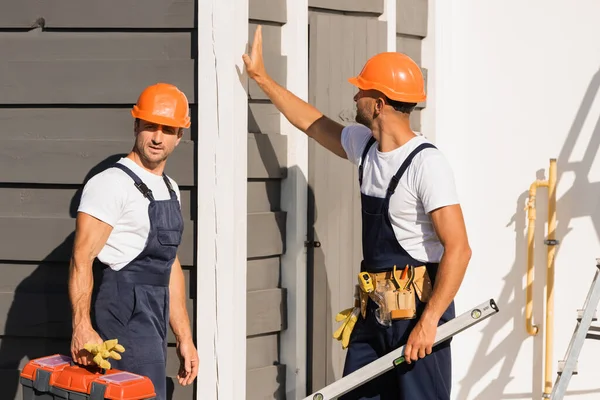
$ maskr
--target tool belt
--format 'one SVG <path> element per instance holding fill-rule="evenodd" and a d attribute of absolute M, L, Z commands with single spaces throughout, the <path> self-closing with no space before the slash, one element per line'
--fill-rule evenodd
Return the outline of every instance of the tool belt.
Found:
<path fill-rule="evenodd" d="M 379 315 L 391 320 L 406 319 L 413 319 L 417 317 L 416 306 L 416 297 L 423 303 L 428 302 L 432 292 L 432 284 L 426 266 L 413 267 L 407 265 L 403 270 L 397 270 L 395 265 L 393 270 L 379 273 L 361 272 L 358 276 L 359 281 L 358 300 L 355 306 L 360 307 L 361 313 L 365 319 L 368 299 L 371 298 L 380 308 Z"/>

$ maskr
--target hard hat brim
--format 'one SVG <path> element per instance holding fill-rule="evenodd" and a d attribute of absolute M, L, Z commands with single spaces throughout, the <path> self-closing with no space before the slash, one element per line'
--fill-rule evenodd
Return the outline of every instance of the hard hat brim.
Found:
<path fill-rule="evenodd" d="M 426 100 L 426 94 L 418 95 L 411 95 L 404 93 L 398 92 L 377 83 L 368 81 L 359 76 L 348 78 L 348 82 L 362 90 L 378 90 L 391 100 L 408 103 L 417 103 L 422 102 Z"/>
<path fill-rule="evenodd" d="M 182 123 L 175 120 L 175 119 L 163 116 L 145 113 L 135 107 L 131 111 L 131 115 L 135 118 L 141 119 L 153 123 L 168 126 L 180 128 L 189 128 L 191 125 L 191 121 L 189 117 Z"/>

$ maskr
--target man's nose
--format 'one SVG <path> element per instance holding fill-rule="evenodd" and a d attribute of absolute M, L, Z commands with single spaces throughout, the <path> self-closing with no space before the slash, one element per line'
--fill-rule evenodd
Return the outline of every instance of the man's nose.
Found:
<path fill-rule="evenodd" d="M 153 136 L 152 137 L 152 141 L 153 143 L 158 144 L 162 143 L 163 135 L 162 126 L 159 126 L 154 132 Z"/>

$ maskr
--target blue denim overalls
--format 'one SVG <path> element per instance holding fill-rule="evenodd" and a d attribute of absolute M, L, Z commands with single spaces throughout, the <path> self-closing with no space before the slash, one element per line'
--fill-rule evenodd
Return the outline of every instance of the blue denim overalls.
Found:
<path fill-rule="evenodd" d="M 451 359 L 450 340 L 434 348 L 431 354 L 409 365 L 405 363 L 371 381 L 340 398 L 344 400 L 356 399 L 401 400 L 449 400 L 451 384 Z M 389 215 L 389 203 L 398 183 L 416 155 L 421 151 L 429 147 L 434 148 L 432 144 L 426 143 L 419 146 L 409 155 L 391 180 L 385 198 L 378 198 L 361 193 L 362 211 L 362 228 L 363 260 L 360 271 L 375 272 L 392 271 L 394 264 L 401 270 L 407 265 L 419 266 L 425 264 L 412 258 L 398 242 L 393 230 Z M 369 299 L 366 318 L 359 317 L 351 336 L 344 368 L 344 376 L 397 348 L 405 344 L 413 327 L 422 313 L 425 305 L 416 298 L 418 318 L 407 320 L 394 320 L 391 327 L 384 327 L 375 319 L 376 304 Z M 364 149 L 359 169 L 359 182 L 362 187 L 363 164 L 369 150 L 376 141 L 372 136 Z M 431 281 L 434 285 L 438 263 L 425 263 Z M 455 317 L 453 302 L 441 317 L 440 324 Z"/>
<path fill-rule="evenodd" d="M 95 306 L 96 321 L 98 332 L 103 340 L 116 339 L 126 348 L 121 360 L 109 360 L 114 368 L 139 374 L 151 378 L 159 400 L 166 400 L 166 362 L 167 334 L 169 327 L 169 287 L 171 267 L 176 257 L 178 246 L 181 241 L 183 226 L 180 204 L 168 178 L 163 174 L 163 179 L 169 190 L 170 200 L 155 201 L 151 191 L 136 174 L 122 164 L 113 165 L 125 172 L 133 179 L 135 185 L 150 202 L 148 206 L 150 229 L 145 248 L 137 257 L 119 271 L 115 271 L 108 267 L 104 269 L 103 276 Z"/>

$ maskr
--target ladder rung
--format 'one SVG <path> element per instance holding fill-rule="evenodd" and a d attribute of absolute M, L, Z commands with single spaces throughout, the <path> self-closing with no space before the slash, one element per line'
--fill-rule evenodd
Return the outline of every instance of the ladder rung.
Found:
<path fill-rule="evenodd" d="M 587 339 L 600 340 L 600 334 L 594 334 L 588 333 L 586 336 Z"/>
<path fill-rule="evenodd" d="M 558 375 L 561 375 L 565 367 L 566 361 L 564 360 L 560 360 L 558 363 L 558 367 L 557 371 Z M 578 363 L 576 360 L 575 364 L 575 368 L 573 370 L 572 374 L 575 375 L 579 372 L 577 372 Z"/>
<path fill-rule="evenodd" d="M 589 329 L 589 331 L 600 332 L 600 327 L 596 326 L 590 326 Z"/>
<path fill-rule="evenodd" d="M 577 310 L 577 321 L 580 323 L 583 317 L 583 314 L 585 310 L 581 309 Z M 594 315 L 593 313 L 592 321 L 596 321 L 598 320 L 597 315 L 597 310 L 594 310 Z"/>

